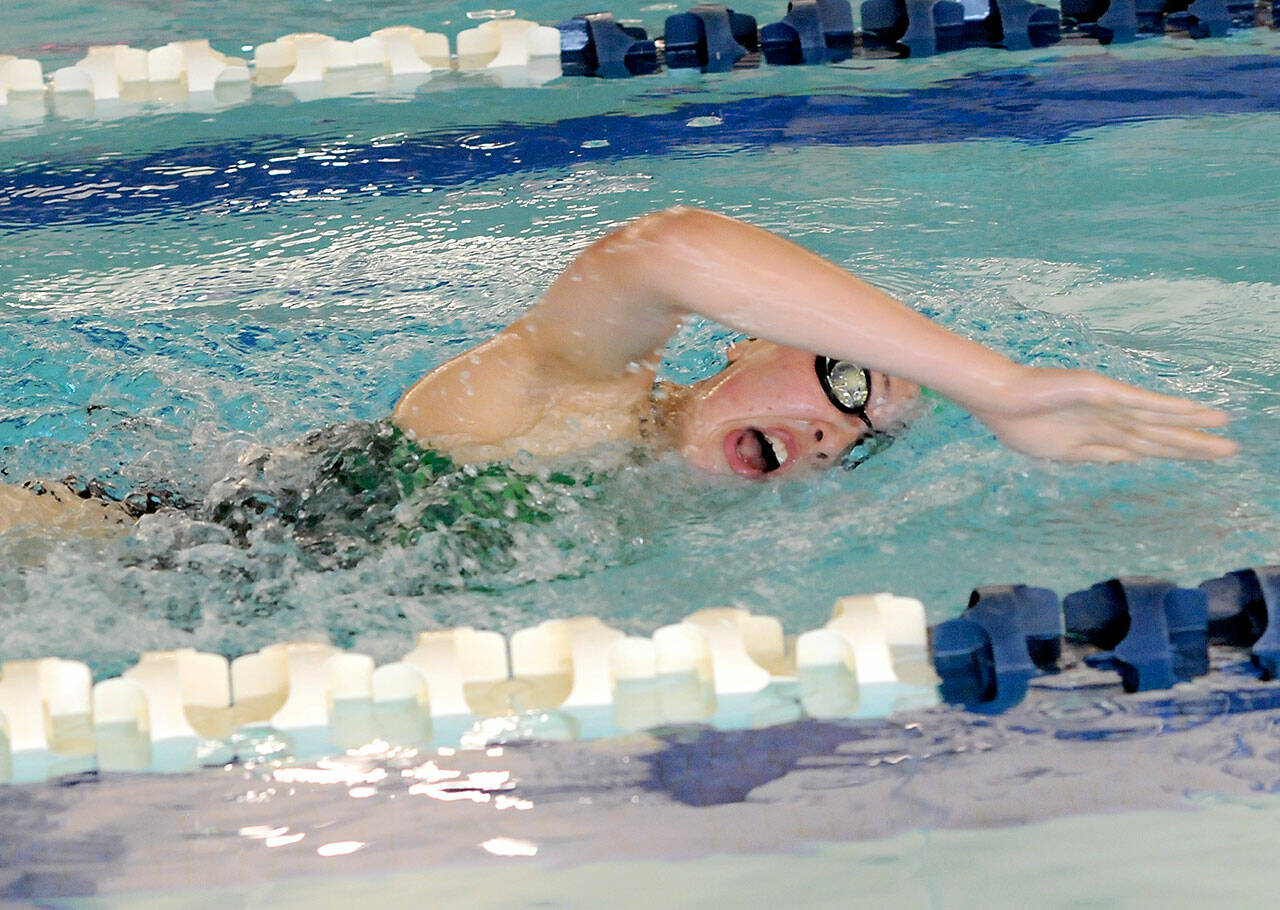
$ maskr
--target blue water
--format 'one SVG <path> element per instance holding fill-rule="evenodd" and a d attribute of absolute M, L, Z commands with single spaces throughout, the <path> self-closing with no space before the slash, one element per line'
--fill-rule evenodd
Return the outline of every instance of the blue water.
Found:
<path fill-rule="evenodd" d="M 619 81 L 558 80 L 540 88 L 502 88 L 485 76 L 441 75 L 417 91 L 301 102 L 281 89 L 258 91 L 251 102 L 199 113 L 145 106 L 103 119 L 51 118 L 0 132 L 0 469 L 7 480 L 80 474 L 122 489 L 157 481 L 199 499 L 250 444 L 280 445 L 326 423 L 382 417 L 417 376 L 515 318 L 587 242 L 634 216 L 675 203 L 714 207 L 780 232 L 842 263 L 956 330 L 1028 362 L 1084 367 L 1226 407 L 1244 452 L 1228 463 L 1098 467 L 1043 464 L 1002 450 L 981 426 L 949 405 L 923 418 L 888 452 L 858 470 L 777 485 L 709 480 L 670 460 L 610 467 L 600 500 L 520 537 L 517 566 L 466 577 L 439 576 L 439 550 L 391 548 L 352 567 L 316 569 L 289 537 L 257 539 L 245 550 L 190 516 L 158 516 L 121 542 L 0 539 L 0 633 L 5 657 L 59 654 L 112 673 L 145 649 L 192 646 L 234 654 L 278 640 L 318 635 L 390 660 L 408 647 L 412 631 L 464 623 L 510 631 L 551 616 L 593 613 L 642 633 L 700 607 L 737 602 L 781 617 L 791 632 L 822 624 L 836 595 L 886 589 L 923 599 L 934 621 L 959 613 L 974 585 L 1025 581 L 1069 591 L 1114 574 L 1149 572 L 1187 583 L 1277 557 L 1276 359 L 1269 320 L 1280 298 L 1275 238 L 1280 56 L 1272 33 L 1257 32 L 1190 52 L 1171 38 L 1111 51 L 1063 46 L 1023 57 L 983 51 L 918 63 L 856 60 L 834 67 Z M 150 47 L 207 18 L 216 46 L 229 51 L 287 30 L 319 7 L 297 3 L 252 33 L 217 5 L 186 8 L 184 26 L 137 12 L 106 25 L 95 13 L 68 11 L 64 38 L 39 14 L 8 35 L 5 50 L 76 59 L 63 45 L 112 38 Z M 697 322 L 673 343 L 664 372 L 676 379 L 701 377 L 719 364 L 726 333 Z M 394 8 L 370 21 L 335 3 L 309 24 L 349 38 L 396 20 Z M 459 7 L 406 11 L 404 20 L 452 32 L 467 24 Z M 52 603 L 73 605 L 75 623 L 52 615 Z"/>
<path fill-rule="evenodd" d="M 441 190 L 517 173 L 612 162 L 643 156 L 699 154 L 718 157 L 762 147 L 777 149 L 827 144 L 852 147 L 1005 139 L 1037 144 L 1064 142 L 1100 127 L 1151 120 L 1280 111 L 1280 55 L 1242 55 L 1233 57 L 1144 60 L 1091 59 L 1070 65 L 1030 67 L 968 74 L 913 91 L 849 94 L 835 89 L 819 95 L 732 98 L 718 101 L 681 100 L 669 109 L 650 113 L 640 109 L 559 118 L 553 122 L 475 124 L 423 130 L 370 142 L 339 135 L 265 133 L 248 139 L 201 137 L 192 144 L 128 156 L 100 155 L 90 165 L 79 148 L 67 156 L 40 157 L 15 168 L 3 188 L 7 202 L 0 210 L 0 226 L 17 230 L 68 221 L 126 219 L 195 206 L 269 201 L 285 192 L 378 192 L 385 195 Z M 714 129 L 690 130 L 685 125 L 703 116 L 719 119 Z M 267 156 L 274 167 L 244 166 Z M 221 127 L 242 128 L 223 119 Z"/>
<path fill-rule="evenodd" d="M 925 416 L 890 450 L 857 470 L 773 485 L 707 480 L 670 461 L 617 466 L 610 452 L 600 500 L 520 538 L 518 566 L 463 578 L 433 568 L 439 550 L 391 548 L 345 568 L 316 568 L 287 534 L 235 547 L 219 530 L 178 514 L 152 518 L 119 542 L 0 536 L 0 659 L 51 654 L 88 660 L 100 676 L 122 669 L 143 649 L 189 645 L 234 654 L 278 640 L 321 636 L 392 660 L 418 630 L 466 623 L 509 631 L 551 616 L 594 613 L 640 633 L 706 605 L 734 602 L 780 616 L 793 633 L 822 623 L 836 594 L 885 589 L 923 598 L 934 621 L 958 614 L 975 584 L 1024 581 L 1068 591 L 1109 575 L 1148 571 L 1186 583 L 1278 557 L 1276 332 L 1280 146 L 1275 33 L 1239 33 L 1220 43 L 1155 40 L 1113 49 L 1061 46 L 1032 54 L 977 52 L 922 62 L 855 60 L 839 67 L 504 88 L 488 76 L 443 74 L 414 91 L 301 102 L 281 89 L 199 112 L 148 105 L 30 121 L 0 114 L 0 473 L 9 480 L 77 473 L 124 487 L 156 480 L 198 497 L 252 444 L 285 444 L 317 425 L 383 416 L 409 381 L 517 316 L 590 239 L 633 216 L 676 202 L 711 206 L 781 232 L 844 264 L 953 328 L 1025 361 L 1089 368 L 1226 407 L 1243 453 L 1228 463 L 1058 466 L 1007 453 L 976 423 L 949 405 Z M 398 890 L 475 902 L 477 843 L 502 833 L 541 851 L 481 868 L 492 905 L 664 889 L 662 900 L 764 902 L 847 902 L 851 885 L 868 901 L 914 907 L 1028 901 L 1125 905 L 1258 898 L 1274 843 L 1275 727 L 1271 714 L 1150 716 L 1126 698 L 1113 742 L 1062 734 L 1107 726 L 1105 698 L 1067 693 L 1054 709 L 985 720 L 954 713 L 833 730 L 765 731 L 583 746 L 565 757 L 539 745 L 441 762 L 512 768 L 533 811 L 496 813 L 491 805 L 413 806 L 399 777 L 357 804 L 344 786 L 275 788 L 272 762 L 161 782 L 106 775 L 11 791 L 7 894 L 52 896 L 218 880 L 218 868 L 236 869 L 235 899 L 287 905 Z M 303 27 L 351 38 L 399 21 L 452 32 L 472 22 L 457 3 L 365 5 L 292 0 L 263 9 L 236 2 L 80 4 L 18 0 L 0 12 L 0 50 L 67 64 L 98 40 L 145 46 L 205 35 L 227 53 Z M 717 368 L 726 334 L 699 322 L 670 347 L 666 375 L 690 379 Z M 240 826 L 283 825 L 306 840 L 275 850 Z M 117 903 L 207 904 L 200 892 L 124 896 Z M 363 842 L 345 859 L 314 854 L 320 843 Z M 629 11 L 653 31 L 674 5 Z M 581 11 L 556 0 L 537 11 L 543 22 Z M 1200 812 L 1116 814 L 1122 808 L 1172 805 Z M 767 22 L 779 12 L 763 3 L 737 5 Z"/>

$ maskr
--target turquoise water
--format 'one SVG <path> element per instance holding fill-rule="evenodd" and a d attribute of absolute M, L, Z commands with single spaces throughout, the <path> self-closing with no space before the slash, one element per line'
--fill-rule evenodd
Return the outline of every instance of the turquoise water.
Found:
<path fill-rule="evenodd" d="M 958 613 L 974 585 L 1025 581 L 1069 591 L 1111 574 L 1154 573 L 1186 583 L 1277 557 L 1276 357 L 1269 324 L 1280 298 L 1275 239 L 1280 118 L 1268 101 L 1243 103 L 1251 70 L 1229 70 L 1233 89 L 1183 115 L 1142 99 L 1144 77 L 1213 99 L 1215 70 L 1184 70 L 1185 44 L 1163 38 L 1129 48 L 1061 47 L 1023 58 L 983 51 L 918 63 L 856 60 L 845 66 L 791 71 L 767 68 L 710 78 L 671 75 L 617 83 L 562 79 L 541 88 L 501 88 L 486 76 L 443 75 L 415 92 L 301 102 L 279 89 L 223 110 L 186 113 L 150 107 L 102 120 L 53 118 L 0 133 L 0 359 L 0 466 L 9 480 L 79 474 L 119 486 L 161 481 L 199 499 L 250 444 L 281 445 L 323 424 L 381 417 L 418 375 L 515 318 L 587 242 L 632 217 L 673 203 L 709 206 L 783 233 L 852 269 L 954 329 L 1029 363 L 1081 366 L 1227 408 L 1243 453 L 1223 464 L 1086 467 L 1042 463 L 1002 450 L 981 426 L 950 405 L 924 417 L 889 451 L 858 470 L 772 485 L 707 479 L 670 460 L 611 468 L 597 500 L 520 535 L 517 566 L 459 578 L 436 573 L 438 550 L 390 548 L 349 568 L 314 567 L 288 536 L 258 538 L 246 551 L 189 516 L 157 516 L 117 543 L 0 539 L 0 632 L 6 658 L 53 654 L 88 660 L 100 674 L 120 669 L 144 649 L 190 646 L 236 654 L 277 640 L 318 635 L 390 660 L 422 629 L 467 624 L 510 631 L 552 616 L 591 613 L 643 633 L 701 607 L 735 602 L 782 617 L 790 632 L 822 624 L 836 595 L 886 589 L 923 599 L 934 622 Z M 26 16 L 1 50 L 35 54 L 43 45 L 117 39 L 149 47 L 199 24 L 227 51 L 306 23 L 349 38 L 401 18 L 380 7 L 376 20 L 342 5 L 298 5 L 245 32 L 225 3 L 183 8 L 184 25 L 142 7 L 110 23 L 88 10 Z M 727 334 L 697 323 L 671 346 L 666 375 L 691 379 L 716 368 Z M 1256 32 L 1215 44 L 1195 59 L 1275 60 L 1275 33 Z M 452 33 L 467 22 L 460 6 L 403 14 L 403 20 Z M 53 603 L 69 604 L 76 622 L 51 616 Z M 601 452 L 582 471 L 617 460 Z M 652 29 L 669 9 L 645 11 Z"/>
<path fill-rule="evenodd" d="M 284 445 L 319 425 L 384 416 L 409 381 L 517 316 L 586 243 L 629 218 L 674 203 L 710 206 L 784 233 L 847 266 L 956 330 L 1028 362 L 1083 367 L 1227 408 L 1242 454 L 1217 465 L 1056 466 L 1006 452 L 975 422 L 949 405 L 925 416 L 887 452 L 857 470 L 771 485 L 709 480 L 672 461 L 628 463 L 602 451 L 569 469 L 605 474 L 596 496 L 547 525 L 520 531 L 518 563 L 464 576 L 436 569 L 445 540 L 381 551 L 347 567 L 318 566 L 289 535 L 262 535 L 245 549 L 191 516 L 157 515 L 119 542 L 0 536 L 0 659 L 59 654 L 113 674 L 146 649 L 192 646 L 235 654 L 280 640 L 319 636 L 393 660 L 418 630 L 468 624 L 511 631 L 549 617 L 593 613 L 641 633 L 704 606 L 736 602 L 780 617 L 792 633 L 823 623 L 835 595 L 885 589 L 923 599 L 933 622 L 959 614 L 973 585 L 1025 581 L 1066 592 L 1113 574 L 1152 572 L 1189 584 L 1238 566 L 1278 561 L 1276 312 L 1279 136 L 1275 32 L 1193 45 L 1167 38 L 1116 49 L 1066 45 L 1023 56 L 981 51 L 921 62 L 855 60 L 842 67 L 505 87 L 487 75 L 440 75 L 414 90 L 302 102 L 280 89 L 200 112 L 143 106 L 27 121 L 0 112 L 0 467 L 7 480 L 78 473 L 125 487 L 159 481 L 198 498 L 252 445 Z M 896 753 L 904 727 L 866 728 L 868 756 L 814 744 L 813 761 L 723 807 L 676 806 L 673 794 L 643 788 L 591 744 L 562 765 L 511 749 L 522 795 L 546 793 L 535 812 L 468 817 L 465 802 L 412 810 L 389 782 L 376 800 L 272 790 L 269 769 L 230 769 L 164 781 L 105 774 L 99 786 L 13 788 L 4 806 L 23 867 L 55 872 L 17 885 L 58 894 L 191 883 L 196 870 L 237 869 L 233 900 L 289 905 L 339 895 L 426 893 L 473 904 L 480 874 L 492 903 L 574 904 L 602 889 L 696 905 L 713 885 L 723 900 L 843 902 L 850 896 L 904 906 L 985 906 L 1001 902 L 1140 906 L 1258 896 L 1275 828 L 1273 718 L 1251 714 L 1188 741 L 1173 718 L 1164 736 L 1112 742 L 1055 741 L 1033 722 L 1002 729 L 939 712 L 925 726 L 962 728 L 943 752 L 957 772 L 929 790 L 928 755 Z M 227 53 L 300 27 L 353 37 L 401 20 L 451 33 L 471 22 L 460 5 L 291 2 L 263 12 L 240 2 L 88 5 L 19 1 L 0 14 L 0 50 L 68 64 L 95 40 L 146 46 L 207 34 Z M 692 379 L 717 368 L 726 334 L 695 323 L 670 347 L 667 376 Z M 202 906 L 204 890 L 89 899 L 91 906 Z M 271 852 L 236 826 L 285 822 L 310 839 Z M 490 858 L 480 841 L 503 833 L 535 844 L 538 857 Z M 349 858 L 315 856 L 317 843 L 362 842 Z M 654 3 L 635 13 L 652 32 L 675 6 Z M 1178 804 L 1198 811 L 1099 815 L 1099 811 Z M 608 746 L 637 764 L 657 746 L 648 742 Z M 638 858 L 607 854 L 623 831 Z M 544 22 L 580 9 L 540 6 Z M 770 22 L 766 5 L 739 6 Z"/>

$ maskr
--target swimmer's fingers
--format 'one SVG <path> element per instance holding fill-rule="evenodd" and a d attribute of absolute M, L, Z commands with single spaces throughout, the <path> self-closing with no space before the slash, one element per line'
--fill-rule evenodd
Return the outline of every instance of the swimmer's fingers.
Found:
<path fill-rule="evenodd" d="M 991 406 L 972 407 L 972 412 L 990 426 L 1004 443 L 1029 455 L 1076 461 L 1116 462 L 1152 458 L 1207 460 L 1226 457 L 1237 452 L 1237 443 L 1205 431 L 1221 427 L 1228 422 L 1227 414 L 1187 399 L 1146 391 L 1096 374 L 1070 370 L 1025 368 L 1016 384 L 1006 387 L 1007 394 L 993 397 Z"/>
<path fill-rule="evenodd" d="M 1224 426 L 1229 420 L 1228 414 L 1190 399 L 1147 390 L 1088 371 L 1026 367 L 1006 390 L 1007 395 L 991 409 L 986 402 L 969 405 L 972 412 L 993 410 L 1010 414 L 1032 414 L 1075 409 L 1090 410 L 1100 415 L 1117 415 L 1140 422 L 1207 428 Z"/>
<path fill-rule="evenodd" d="M 1125 413 L 1132 421 L 1154 426 L 1158 425 L 1175 427 L 1211 429 L 1226 426 L 1230 421 L 1230 416 L 1225 412 L 1182 399 L 1174 399 L 1186 403 L 1189 407 L 1165 410 L 1155 410 L 1148 408 L 1126 408 Z"/>
<path fill-rule="evenodd" d="M 1122 443 L 1085 443 L 1074 448 L 1062 457 L 1070 460 L 1087 462 L 1133 462 L 1149 458 L 1178 460 L 1207 461 L 1229 456 L 1235 453 L 1238 447 L 1233 441 L 1205 434 L 1197 434 L 1205 438 L 1194 440 L 1179 440 L 1175 442 L 1159 442 L 1135 437 Z"/>
<path fill-rule="evenodd" d="M 1097 407 L 1123 409 L 1135 418 L 1149 422 L 1194 427 L 1222 427 L 1230 421 L 1226 413 L 1187 398 L 1163 394 L 1099 376 L 1093 376 L 1095 387 L 1088 393 L 1089 403 Z"/>
<path fill-rule="evenodd" d="M 1096 424 L 1064 457 L 1076 460 L 1125 461 L 1141 458 L 1156 458 L 1186 460 L 1212 460 L 1230 456 L 1239 449 L 1235 441 L 1190 427 L 1145 422 L 1130 415 L 1110 414 Z"/>
<path fill-rule="evenodd" d="M 1239 450 L 1235 441 L 1203 431 L 1225 426 L 1230 420 L 1226 413 L 1191 400 L 1157 393 L 1098 377 L 1099 383 L 1093 390 L 1092 406 L 1101 423 L 1096 434 L 1080 449 L 1106 460 L 1129 460 L 1133 457 L 1187 460 L 1211 460 L 1231 456 Z M 1116 449 L 1124 449 L 1132 453 L 1132 457 L 1121 457 Z M 1089 450 L 1088 445 L 1102 446 L 1101 450 Z"/>
<path fill-rule="evenodd" d="M 1127 442 L 1130 448 L 1141 456 L 1187 460 L 1211 460 L 1231 456 L 1238 451 L 1239 445 L 1233 440 L 1184 426 L 1154 425 L 1147 424 L 1131 428 Z"/>

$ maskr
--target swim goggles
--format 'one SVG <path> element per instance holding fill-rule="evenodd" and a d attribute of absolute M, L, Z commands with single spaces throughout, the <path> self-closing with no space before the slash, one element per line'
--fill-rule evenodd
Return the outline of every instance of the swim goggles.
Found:
<path fill-rule="evenodd" d="M 833 406 L 842 412 L 857 417 L 864 422 L 869 429 L 875 430 L 866 413 L 871 383 L 869 371 L 851 362 L 818 355 L 815 359 L 815 370 L 823 391 Z"/>

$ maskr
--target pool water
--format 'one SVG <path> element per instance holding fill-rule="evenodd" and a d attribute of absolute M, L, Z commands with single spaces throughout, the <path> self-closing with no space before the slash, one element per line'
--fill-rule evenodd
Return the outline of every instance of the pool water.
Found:
<path fill-rule="evenodd" d="M 435 572 L 440 547 L 388 548 L 348 568 L 311 567 L 287 536 L 239 548 L 188 516 L 155 516 L 119 543 L 2 542 L 7 607 L 0 618 L 7 657 L 59 654 L 111 673 L 144 649 L 189 646 L 235 654 L 287 637 L 316 634 L 391 660 L 417 630 L 467 624 L 510 631 L 551 616 L 594 613 L 628 630 L 648 632 L 699 607 L 735 603 L 780 616 L 791 632 L 822 624 L 836 594 L 885 589 L 924 600 L 933 621 L 956 614 L 974 585 L 1023 581 L 1070 591 L 1108 574 L 1153 573 L 1186 582 L 1275 558 L 1275 356 L 1267 328 L 1280 273 L 1274 254 L 1277 67 L 1273 32 L 1231 38 L 1231 54 L 1189 55 L 1171 38 L 1105 53 L 1071 45 L 1029 66 L 993 51 L 918 62 L 856 60 L 838 67 L 743 71 L 716 78 L 557 81 L 538 89 L 503 89 L 455 74 L 415 94 L 298 102 L 282 91 L 210 115 L 148 111 L 104 123 L 53 119 L 3 134 L 0 222 L 9 254 L 0 266 L 6 394 L 0 434 L 6 478 L 99 477 L 120 490 L 152 482 L 199 500 L 250 444 L 282 445 L 321 425 L 385 416 L 404 387 L 428 369 L 512 320 L 589 241 L 630 218 L 674 203 L 706 206 L 745 218 L 818 250 L 956 330 L 1029 363 L 1081 366 L 1227 408 L 1243 454 L 1219 465 L 1054 466 L 1002 450 L 984 428 L 948 404 L 920 420 L 892 449 L 857 470 L 776 485 L 707 480 L 668 460 L 612 468 L 596 500 L 522 536 L 516 565 L 459 578 Z M 695 323 L 672 346 L 665 374 L 684 380 L 715 370 L 729 335 Z M 51 622 L 47 603 L 75 604 L 76 623 Z"/>
<path fill-rule="evenodd" d="M 970 831 L 919 831 L 873 841 L 816 844 L 794 852 L 736 854 L 559 865 L 521 856 L 494 864 L 344 877 L 340 876 L 159 895 L 148 891 L 62 902 L 58 906 L 85 908 L 128 907 L 167 910 L 205 906 L 211 895 L 234 904 L 256 903 L 280 908 L 363 900 L 373 892 L 386 901 L 411 903 L 426 897 L 447 905 L 483 908 L 576 906 L 584 894 L 608 894 L 611 907 L 705 907 L 713 886 L 716 900 L 740 906 L 769 906 L 798 901 L 800 906 L 891 906 L 905 908 L 976 908 L 997 905 L 1146 907 L 1158 904 L 1223 906 L 1255 900 L 1271 886 L 1266 869 L 1275 846 L 1265 808 L 1258 804 L 1229 806 L 1207 816 L 1205 812 L 1116 814 L 1107 819 L 1106 845 L 1099 842 L 1096 819 L 1076 817 L 1025 827 Z M 1210 865 L 1204 844 L 1231 844 L 1224 861 Z M 1154 862 L 1162 873 L 1149 874 Z"/>
<path fill-rule="evenodd" d="M 701 477 L 675 461 L 601 450 L 566 468 L 603 478 L 579 506 L 519 535 L 513 562 L 458 574 L 439 570 L 449 540 L 381 549 L 350 565 L 316 564 L 291 535 L 261 535 L 242 547 L 191 515 L 153 515 L 123 540 L 70 541 L 0 536 L 0 658 L 56 656 L 87 661 L 99 677 L 120 672 L 144 650 L 190 647 L 236 655 L 278 641 L 320 637 L 389 661 L 402 655 L 418 630 L 468 625 L 511 632 L 551 617 L 595 614 L 628 631 L 647 633 L 700 607 L 736 603 L 781 618 L 790 633 L 822 625 L 836 595 L 883 590 L 922 599 L 933 622 L 958 615 L 975 585 L 1025 582 L 1069 592 L 1111 575 L 1149 573 L 1191 585 L 1235 567 L 1280 561 L 1277 428 L 1280 395 L 1272 316 L 1279 306 L 1280 39 L 1259 30 L 1196 45 L 1168 37 L 1110 49 L 1070 44 L 1025 54 L 974 51 L 922 61 L 856 60 L 830 67 L 504 86 L 484 74 L 435 76 L 415 91 L 300 101 L 281 89 L 256 91 L 252 102 L 192 113 L 150 106 L 93 119 L 0 120 L 0 472 L 7 481 L 78 474 L 124 489 L 157 482 L 199 500 L 250 445 L 281 446 L 322 425 L 384 417 L 405 387 L 425 371 L 516 318 L 588 242 L 631 218 L 672 204 L 704 205 L 779 232 L 837 261 L 951 328 L 1028 363 L 1085 368 L 1226 408 L 1242 453 L 1222 463 L 1070 467 L 1006 452 L 981 425 L 946 403 L 921 418 L 892 448 L 856 470 L 767 485 Z M 459 4 L 353 6 L 295 1 L 264 16 L 244 3 L 188 3 L 163 14 L 136 3 L 109 19 L 94 7 L 22 2 L 4 14 L 3 51 L 68 64 L 86 43 L 117 40 L 143 47 L 208 34 L 227 53 L 302 27 L 349 38 L 401 21 L 451 33 L 473 23 Z M 664 375 L 689 380 L 717 369 L 730 334 L 696 321 L 671 345 Z M 674 7 L 656 4 L 633 12 L 654 33 Z M 540 8 L 545 23 L 581 10 Z M 764 22 L 779 11 L 740 5 Z"/>

